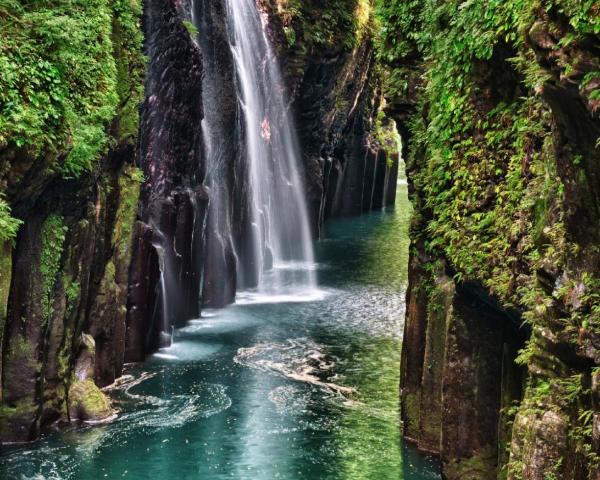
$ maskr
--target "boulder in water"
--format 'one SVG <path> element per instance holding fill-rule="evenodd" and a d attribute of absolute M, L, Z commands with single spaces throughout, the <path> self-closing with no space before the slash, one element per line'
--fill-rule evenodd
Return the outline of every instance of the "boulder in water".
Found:
<path fill-rule="evenodd" d="M 81 333 L 79 353 L 74 369 L 75 379 L 69 390 L 68 395 L 69 418 L 72 420 L 80 420 L 94 422 L 106 420 L 114 414 L 109 398 L 101 391 L 94 381 L 95 351 L 95 341 L 93 337 L 85 333 Z"/>
<path fill-rule="evenodd" d="M 114 410 L 112 409 L 110 400 L 96 385 L 92 380 L 79 380 L 74 382 L 69 391 L 69 416 L 71 420 L 79 420 L 93 422 L 98 422 L 106 420 L 114 415 Z"/>

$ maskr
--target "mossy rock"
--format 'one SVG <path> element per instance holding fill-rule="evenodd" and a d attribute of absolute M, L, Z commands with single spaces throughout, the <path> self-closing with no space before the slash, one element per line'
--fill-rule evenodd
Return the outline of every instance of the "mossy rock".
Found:
<path fill-rule="evenodd" d="M 69 391 L 69 413 L 71 420 L 77 419 L 85 421 L 96 422 L 105 420 L 111 417 L 114 413 L 109 399 L 96 385 L 92 380 L 85 380 L 83 381 L 76 381 L 71 387 Z"/>
<path fill-rule="evenodd" d="M 497 456 L 497 452 L 495 448 L 491 446 L 487 446 L 482 448 L 469 458 L 457 459 L 453 459 L 448 462 L 445 462 L 444 469 L 445 478 L 452 480 L 469 480 L 492 479 L 497 478 L 496 464 Z"/>

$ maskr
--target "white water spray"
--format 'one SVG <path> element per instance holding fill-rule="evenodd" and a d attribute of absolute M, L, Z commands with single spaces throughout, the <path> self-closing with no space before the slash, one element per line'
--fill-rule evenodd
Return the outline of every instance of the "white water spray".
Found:
<path fill-rule="evenodd" d="M 265 27 L 254 0 L 226 0 L 227 8 L 228 33 L 236 71 L 236 85 L 244 128 L 244 142 L 243 149 L 247 166 L 247 179 L 249 186 L 250 215 L 254 234 L 252 267 L 258 282 L 258 293 L 272 295 L 316 289 L 316 275 L 314 269 L 314 255 L 300 165 L 301 161 L 296 135 L 284 96 L 284 89 L 277 61 L 265 32 Z"/>

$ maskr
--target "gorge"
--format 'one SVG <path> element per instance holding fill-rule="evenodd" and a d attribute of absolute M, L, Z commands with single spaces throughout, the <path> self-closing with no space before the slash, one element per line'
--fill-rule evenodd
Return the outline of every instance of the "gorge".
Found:
<path fill-rule="evenodd" d="M 52 2 L 3 0 L 0 7 L 0 478 L 160 478 L 487 479 L 600 479 L 599 270 L 600 8 L 595 1 L 247 0 L 59 0 Z"/>

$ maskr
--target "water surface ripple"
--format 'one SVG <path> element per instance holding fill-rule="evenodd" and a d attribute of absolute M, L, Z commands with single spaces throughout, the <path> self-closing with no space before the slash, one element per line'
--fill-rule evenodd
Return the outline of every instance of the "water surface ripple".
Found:
<path fill-rule="evenodd" d="M 399 367 L 406 275 L 408 209 L 404 195 L 395 211 L 374 213 L 359 218 L 330 222 L 317 246 L 317 264 L 313 266 L 319 278 L 320 291 L 306 297 L 264 302 L 250 293 L 241 296 L 240 303 L 223 310 L 208 311 L 176 333 L 175 344 L 150 358 L 143 366 L 130 366 L 122 379 L 110 389 L 121 412 L 113 423 L 94 427 L 82 425 L 45 433 L 40 442 L 28 447 L 6 447 L 0 457 L 0 479 L 151 479 L 330 480 L 439 480 L 437 464 L 401 441 L 399 426 Z"/>

